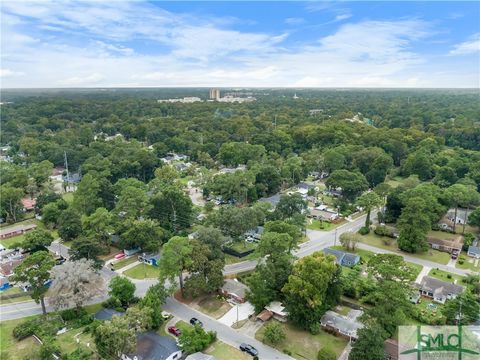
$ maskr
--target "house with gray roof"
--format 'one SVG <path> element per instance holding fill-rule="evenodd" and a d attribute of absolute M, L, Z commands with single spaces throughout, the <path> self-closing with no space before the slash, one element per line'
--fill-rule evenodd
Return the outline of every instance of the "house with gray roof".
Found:
<path fill-rule="evenodd" d="M 242 303 L 246 301 L 246 292 L 248 288 L 245 284 L 233 279 L 226 279 L 224 284 L 220 290 L 221 293 L 226 297 L 232 299 L 237 302 Z"/>
<path fill-rule="evenodd" d="M 480 248 L 479 246 L 475 246 L 471 245 L 472 246 L 469 246 L 467 253 L 468 256 L 475 258 L 480 259 Z"/>
<path fill-rule="evenodd" d="M 260 202 L 267 202 L 271 204 L 273 209 L 274 208 L 278 205 L 278 204 L 280 201 L 281 195 L 278 193 L 268 197 L 263 197 L 258 200 Z"/>
<path fill-rule="evenodd" d="M 351 340 L 357 340 L 357 331 L 365 326 L 356 320 L 358 316 L 354 318 L 348 318 L 337 313 L 333 311 L 328 311 L 321 317 L 321 326 L 327 330 L 332 331 L 339 335 L 349 338 Z"/>
<path fill-rule="evenodd" d="M 421 281 L 417 286 L 421 295 L 432 299 L 436 302 L 444 304 L 447 300 L 454 299 L 464 291 L 464 287 L 462 286 L 443 281 L 432 277 L 424 276 Z"/>
<path fill-rule="evenodd" d="M 122 354 L 121 359 L 124 360 L 179 360 L 182 356 L 182 352 L 174 339 L 169 336 L 161 336 L 151 331 L 143 333 L 137 335 L 137 346 L 135 352 L 127 354 Z"/>
<path fill-rule="evenodd" d="M 360 262 L 361 259 L 359 255 L 354 254 L 346 252 L 339 250 L 328 248 L 326 248 L 323 250 L 326 255 L 332 255 L 336 257 L 337 264 L 347 267 L 352 267 L 356 265 Z"/>
<path fill-rule="evenodd" d="M 140 261 L 146 264 L 154 266 L 158 266 L 158 265 L 160 258 L 160 254 L 158 253 L 143 253 L 143 254 L 138 256 L 139 261 Z"/>

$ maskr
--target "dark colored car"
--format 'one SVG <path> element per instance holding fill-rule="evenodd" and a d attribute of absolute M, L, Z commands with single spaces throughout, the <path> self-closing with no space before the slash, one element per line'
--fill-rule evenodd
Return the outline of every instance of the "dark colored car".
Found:
<path fill-rule="evenodd" d="M 190 319 L 190 324 L 194 326 L 198 324 L 199 326 L 203 327 L 203 323 L 199 320 L 196 318 L 194 317 Z"/>
<path fill-rule="evenodd" d="M 169 327 L 168 328 L 168 332 L 178 337 L 179 336 L 181 335 L 181 330 L 175 327 L 176 326 L 171 326 Z"/>
<path fill-rule="evenodd" d="M 258 350 L 251 345 L 243 343 L 239 347 L 241 351 L 246 352 L 252 356 L 257 356 L 258 354 Z"/>

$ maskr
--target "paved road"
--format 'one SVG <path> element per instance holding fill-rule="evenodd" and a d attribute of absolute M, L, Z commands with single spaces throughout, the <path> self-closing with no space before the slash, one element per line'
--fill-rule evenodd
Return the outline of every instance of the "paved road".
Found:
<path fill-rule="evenodd" d="M 181 303 L 173 298 L 168 298 L 164 307 L 165 311 L 169 312 L 176 317 L 188 322 L 192 317 L 196 317 L 203 323 L 206 330 L 211 330 L 216 331 L 218 339 L 234 347 L 238 348 L 241 343 L 248 343 L 255 347 L 259 352 L 259 358 L 271 360 L 278 359 L 286 359 L 291 360 L 292 358 L 252 338 L 242 334 L 228 326 L 221 323 L 216 320 Z"/>
<path fill-rule="evenodd" d="M 364 224 L 365 216 L 362 216 L 339 227 L 335 230 L 329 232 L 310 230 L 306 232 L 310 240 L 302 244 L 294 253 L 298 257 L 303 257 L 309 255 L 314 252 L 339 243 L 338 239 L 341 234 L 347 231 L 356 231 Z M 35 304 L 32 300 L 27 302 L 5 305 L 0 306 L 0 320 L 6 320 L 20 318 L 41 313 L 40 305 Z M 448 266 L 406 255 L 403 255 L 406 261 L 432 268 L 436 268 L 459 275 L 464 276 L 472 272 L 472 271 L 448 267 Z M 258 260 L 251 260 L 225 266 L 224 273 L 226 275 L 253 270 L 257 264 Z M 133 280 L 137 287 L 136 296 L 143 296 L 149 287 L 154 284 L 157 280 Z M 358 247 L 362 249 L 377 253 L 397 253 L 365 244 L 359 242 Z M 116 276 L 110 270 L 103 268 L 102 275 L 106 278 Z"/>

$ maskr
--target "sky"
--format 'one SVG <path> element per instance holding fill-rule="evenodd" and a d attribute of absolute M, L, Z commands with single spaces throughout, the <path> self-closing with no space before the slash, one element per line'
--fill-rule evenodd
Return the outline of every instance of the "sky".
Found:
<path fill-rule="evenodd" d="M 359 2 L 336 1 L 332 2 L 253 2 L 200 2 L 112 1 L 47 1 L 2 0 L 1 5 L 1 30 L 0 79 L 2 88 L 117 87 L 336 87 L 480 88 L 480 2 L 412 2 L 387 1 Z"/>

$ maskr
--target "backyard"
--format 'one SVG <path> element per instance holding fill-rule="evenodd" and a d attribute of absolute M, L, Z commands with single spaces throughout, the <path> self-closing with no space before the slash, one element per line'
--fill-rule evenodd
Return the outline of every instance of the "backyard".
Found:
<path fill-rule="evenodd" d="M 277 345 L 269 344 L 264 338 L 265 325 L 263 326 L 256 332 L 255 337 L 256 339 L 276 348 L 283 353 L 286 349 L 295 359 L 316 359 L 318 351 L 322 348 L 327 347 L 334 351 L 338 357 L 342 352 L 348 342 L 346 339 L 332 335 L 322 330 L 317 335 L 313 335 L 309 332 L 299 328 L 289 323 L 278 322 L 285 332 L 286 336 L 286 339 Z"/>

